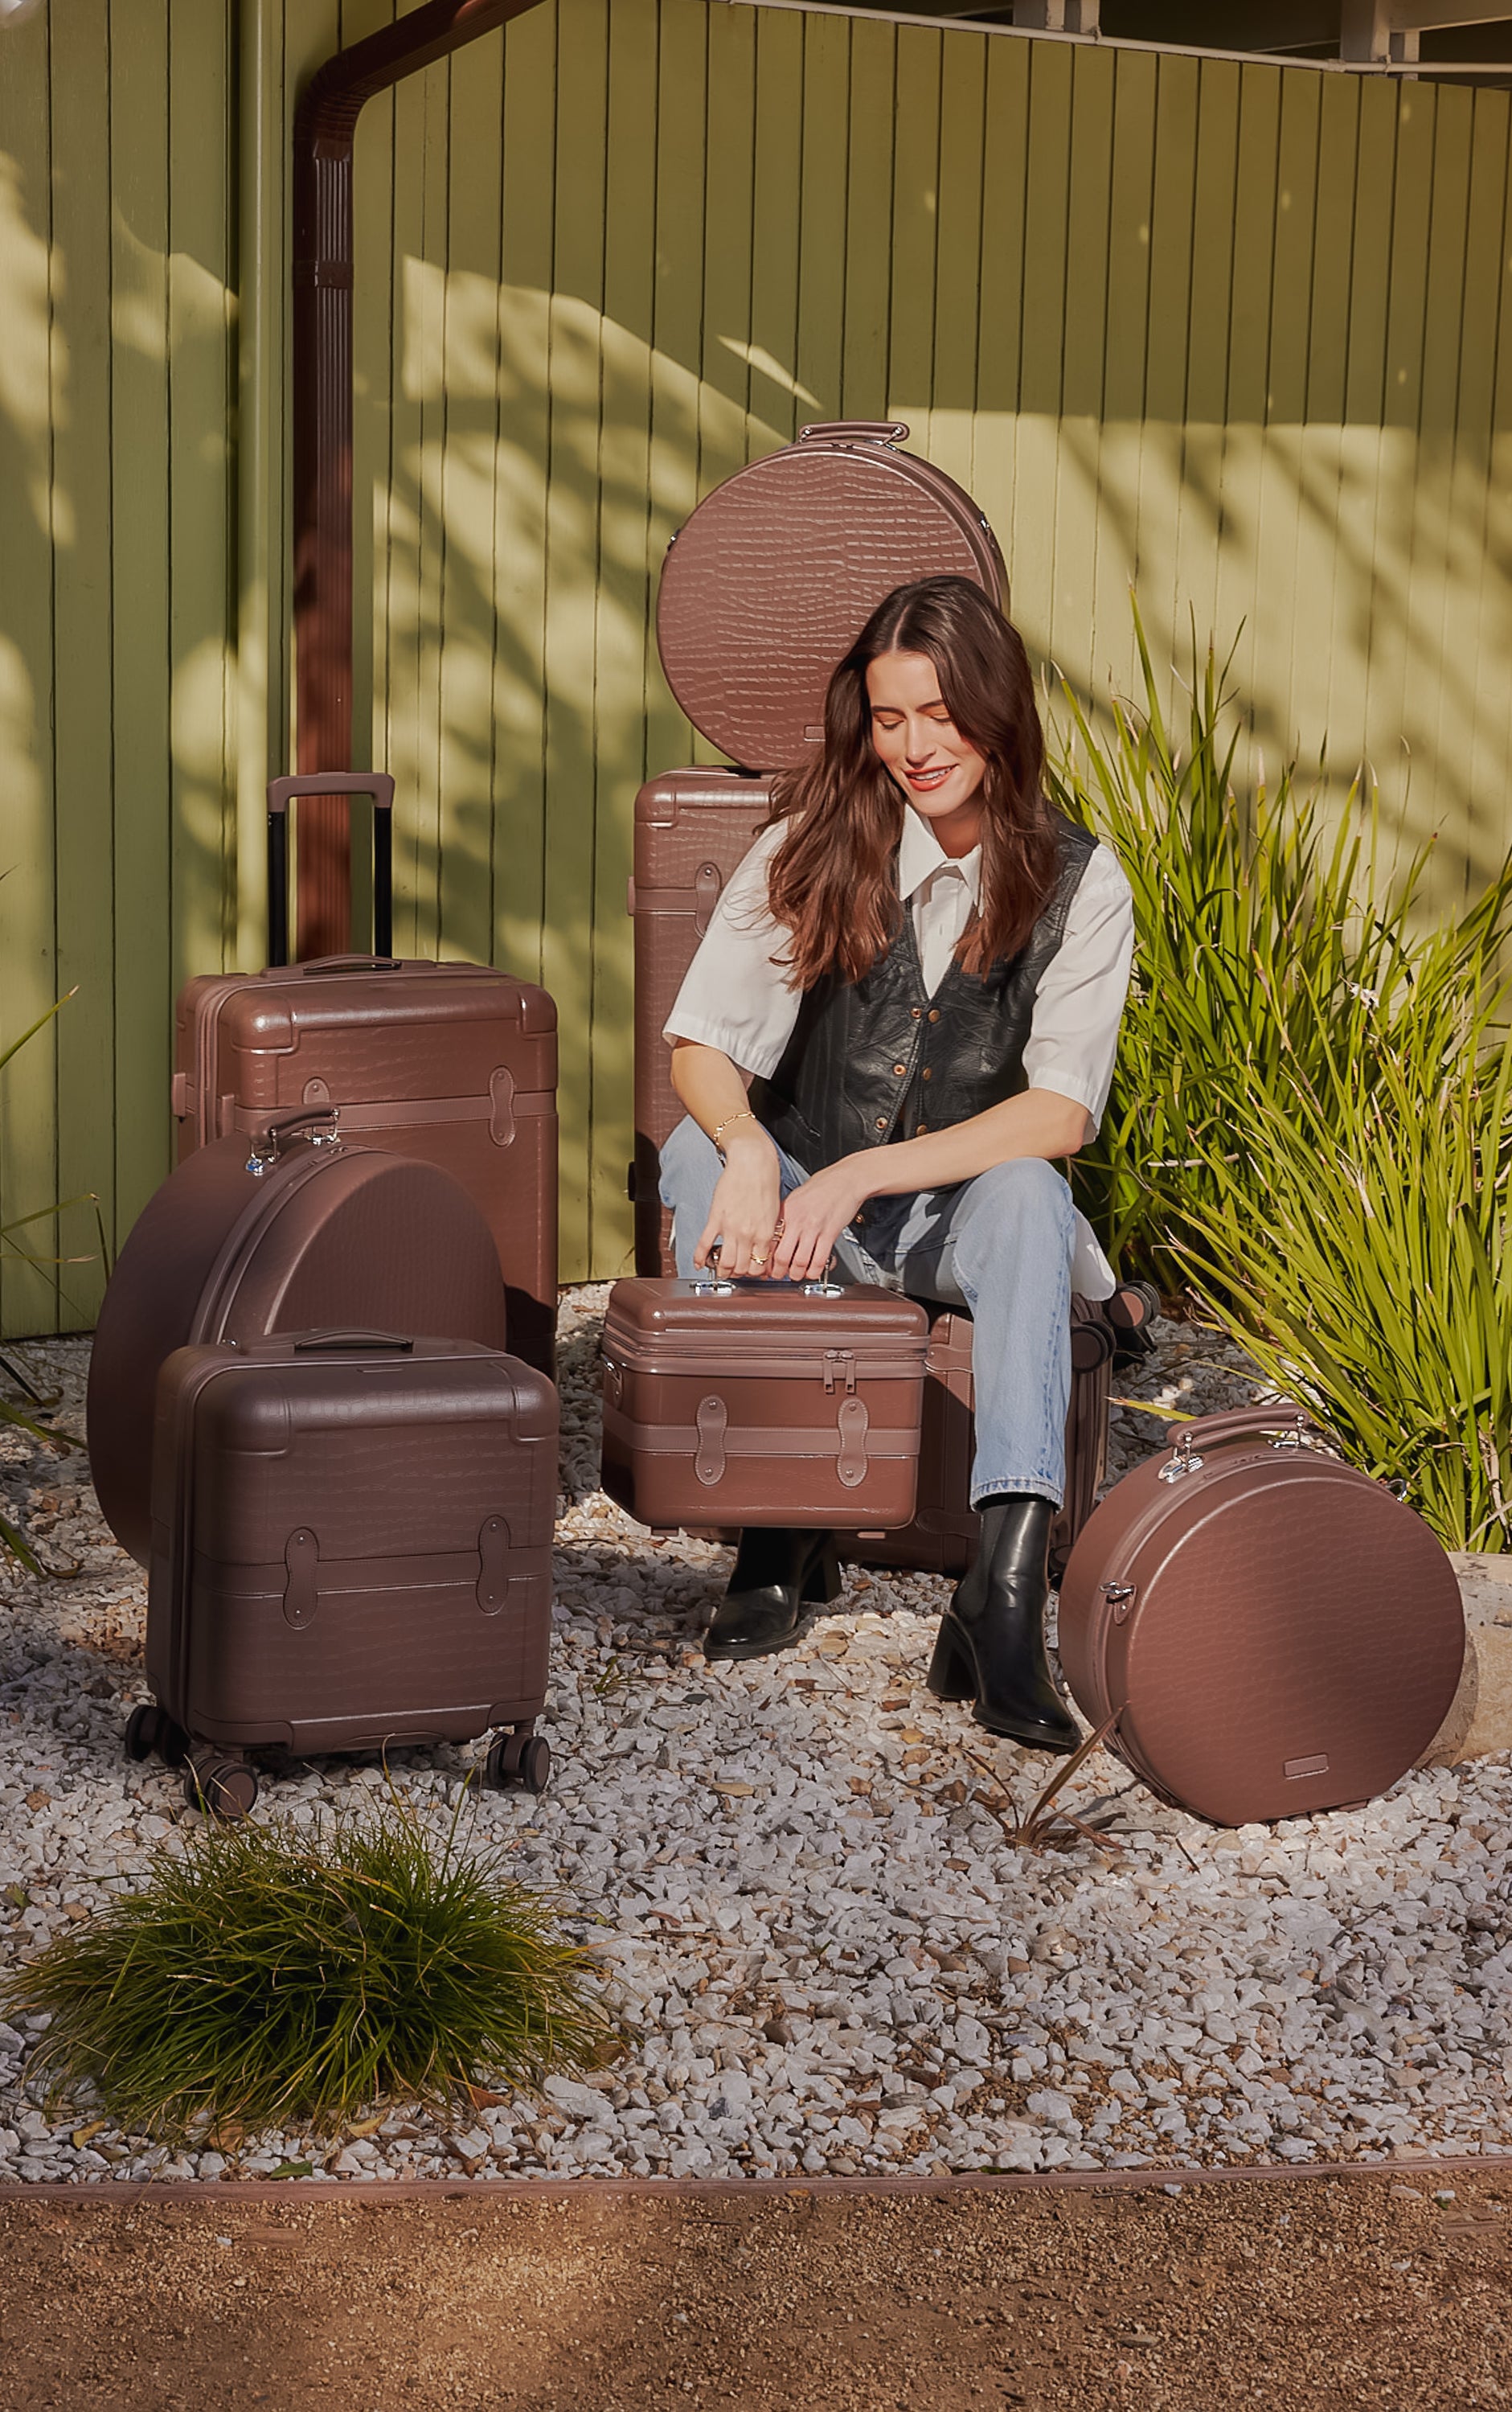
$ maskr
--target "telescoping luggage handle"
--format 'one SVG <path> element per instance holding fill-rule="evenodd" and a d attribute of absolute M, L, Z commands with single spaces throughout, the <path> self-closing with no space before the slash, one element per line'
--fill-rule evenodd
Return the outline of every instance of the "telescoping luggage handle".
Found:
<path fill-rule="evenodd" d="M 374 805 L 373 900 L 374 907 L 374 956 L 390 959 L 392 944 L 392 812 L 394 783 L 391 774 L 345 771 L 276 778 L 267 789 L 268 831 L 269 963 L 272 968 L 288 963 L 288 812 L 291 799 L 302 796 L 369 796 Z"/>

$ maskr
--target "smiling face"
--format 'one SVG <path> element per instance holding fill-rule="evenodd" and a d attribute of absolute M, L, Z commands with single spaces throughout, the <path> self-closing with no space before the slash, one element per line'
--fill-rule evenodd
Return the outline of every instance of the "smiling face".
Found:
<path fill-rule="evenodd" d="M 945 852 L 959 859 L 979 842 L 982 809 L 980 790 L 987 759 L 955 726 L 940 692 L 939 673 L 929 654 L 894 650 L 875 656 L 866 669 L 873 747 L 905 798 L 930 825 Z"/>

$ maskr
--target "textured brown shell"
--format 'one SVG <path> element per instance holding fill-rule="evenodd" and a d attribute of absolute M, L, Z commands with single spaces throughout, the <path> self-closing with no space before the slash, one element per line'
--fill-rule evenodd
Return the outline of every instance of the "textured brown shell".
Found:
<path fill-rule="evenodd" d="M 822 737 L 823 702 L 829 677 L 873 610 L 896 586 L 917 578 L 952 572 L 969 578 L 1006 608 L 1006 572 L 990 525 L 969 495 L 942 471 L 873 435 L 829 433 L 804 437 L 737 472 L 698 506 L 668 549 L 657 601 L 657 640 L 664 669 L 675 698 L 695 726 L 736 763 L 759 772 L 796 767 Z"/>
<path fill-rule="evenodd" d="M 102 1512 L 122 1547 L 144 1566 L 152 1551 L 151 1464 L 156 1376 L 168 1355 L 186 1344 L 249 1341 L 319 1325 L 468 1340 L 501 1350 L 506 1343 L 505 1287 L 489 1225 L 461 1184 L 436 1167 L 361 1149 L 293 1147 L 259 1180 L 247 1170 L 247 1140 L 229 1137 L 200 1148 L 170 1175 L 143 1210 L 122 1250 L 103 1301 L 93 1350 L 86 1413 L 92 1471 Z"/>
<path fill-rule="evenodd" d="M 1121 1711 L 1111 1746 L 1165 1798 L 1216 1824 L 1238 1826 L 1375 1798 L 1416 1763 L 1443 1721 L 1461 1673 L 1465 1632 L 1457 1581 L 1445 1551 L 1422 1520 L 1381 1484 L 1327 1454 L 1275 1449 L 1261 1434 L 1200 1444 L 1200 1470 L 1163 1481 L 1172 1458 L 1146 1460 L 1110 1490 L 1079 1536 L 1059 1590 L 1059 1651 L 1076 1703 L 1095 1726 Z"/>

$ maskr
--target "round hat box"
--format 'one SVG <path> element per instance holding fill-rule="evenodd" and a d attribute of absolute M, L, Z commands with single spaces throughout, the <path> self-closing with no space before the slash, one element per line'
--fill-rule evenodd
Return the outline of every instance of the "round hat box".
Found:
<path fill-rule="evenodd" d="M 1346 1464 L 1303 1411 L 1283 1402 L 1180 1425 L 1169 1452 L 1136 1466 L 1112 1488 L 1079 1532 L 1059 1591 L 1059 1655 L 1074 1699 L 1095 1729 L 1116 1714 L 1107 1744 L 1165 1801 L 1229 1828 L 1362 1802 L 1388 1789 L 1427 1750 L 1447 1712 L 1463 1670 L 1464 1624 L 1458 1581 L 1446 1552 L 1425 1522 L 1387 1486 Z"/>
<path fill-rule="evenodd" d="M 670 542 L 660 582 L 655 630 L 664 670 L 678 703 L 703 735 L 745 770 L 772 771 L 796 767 L 821 740 L 824 699 L 829 678 L 876 606 L 901 583 L 947 573 L 969 578 L 1006 610 L 1008 587 L 1002 556 L 987 520 L 971 497 L 942 470 L 899 449 L 910 431 L 899 422 L 830 422 L 803 428 L 797 441 L 747 465 L 708 494 Z"/>

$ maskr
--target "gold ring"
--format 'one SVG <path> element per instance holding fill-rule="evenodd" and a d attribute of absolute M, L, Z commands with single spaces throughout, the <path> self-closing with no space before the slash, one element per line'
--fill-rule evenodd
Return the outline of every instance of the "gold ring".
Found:
<path fill-rule="evenodd" d="M 768 1260 L 767 1255 L 757 1255 L 753 1251 L 751 1262 L 755 1265 L 760 1267 L 764 1266 Z"/>

